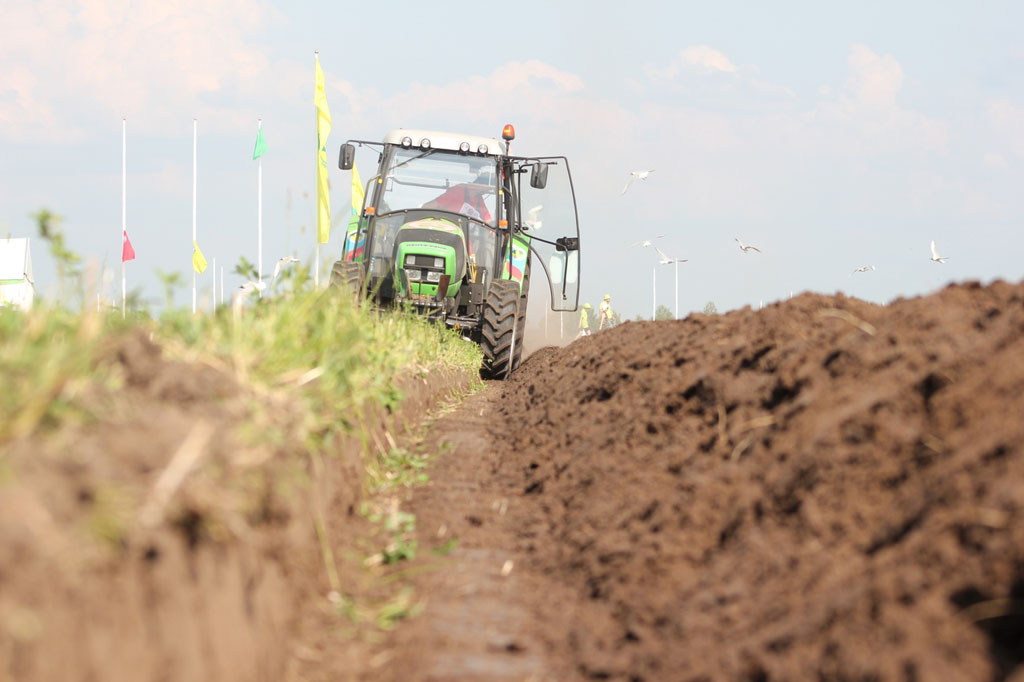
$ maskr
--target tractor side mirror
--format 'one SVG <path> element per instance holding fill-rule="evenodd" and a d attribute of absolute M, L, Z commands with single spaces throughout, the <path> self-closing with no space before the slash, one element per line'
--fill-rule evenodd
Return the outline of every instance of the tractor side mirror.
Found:
<path fill-rule="evenodd" d="M 546 187 L 548 172 L 548 165 L 537 162 L 532 164 L 532 167 L 530 181 L 530 187 L 537 189 L 543 189 Z"/>
<path fill-rule="evenodd" d="M 579 251 L 579 237 L 563 237 L 556 239 L 556 251 Z"/>
<path fill-rule="evenodd" d="M 355 146 L 349 143 L 345 143 L 340 147 L 339 164 L 339 168 L 342 170 L 351 170 L 353 167 L 355 159 Z"/>

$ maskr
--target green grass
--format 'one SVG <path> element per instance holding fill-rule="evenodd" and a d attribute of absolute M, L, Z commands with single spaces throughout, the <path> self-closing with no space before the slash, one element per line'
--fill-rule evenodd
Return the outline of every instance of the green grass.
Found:
<path fill-rule="evenodd" d="M 402 399 L 402 384 L 437 371 L 473 373 L 481 360 L 478 348 L 438 325 L 401 313 L 378 314 L 330 292 L 301 291 L 295 295 L 261 302 L 236 319 L 224 307 L 215 315 L 196 315 L 176 309 L 153 321 L 143 315 L 123 322 L 118 313 L 73 313 L 61 308 L 42 305 L 26 313 L 7 309 L 0 314 L 0 376 L 4 376 L 4 391 L 0 392 L 0 444 L 10 438 L 28 436 L 39 428 L 54 427 L 66 421 L 97 418 L 96 392 L 118 388 L 118 374 L 100 362 L 99 351 L 123 332 L 140 328 L 152 334 L 170 355 L 193 361 L 208 360 L 231 371 L 240 382 L 266 394 L 288 396 L 303 403 L 311 417 L 304 434 L 310 447 L 321 447 L 341 433 L 359 428 L 367 407 L 378 406 L 393 410 Z"/>
<path fill-rule="evenodd" d="M 26 313 L 11 309 L 0 312 L 0 374 L 3 378 L 3 389 L 0 393 L 0 444 L 11 438 L 27 436 L 41 426 L 57 424 L 69 420 L 92 417 L 93 409 L 81 396 L 90 387 L 107 382 L 111 378 L 109 373 L 94 370 L 96 352 L 109 330 L 102 315 L 92 313 L 76 315 L 62 309 L 42 306 Z"/>
<path fill-rule="evenodd" d="M 159 335 L 186 352 L 225 359 L 240 378 L 261 388 L 302 397 L 311 419 L 306 428 L 309 447 L 322 447 L 344 432 L 350 432 L 360 426 L 367 407 L 375 405 L 394 410 L 402 398 L 402 384 L 435 372 L 474 373 L 480 362 L 479 348 L 458 338 L 454 333 L 414 316 L 400 313 L 380 314 L 351 304 L 347 297 L 323 293 L 301 292 L 295 296 L 250 307 L 239 319 L 233 319 L 228 309 L 215 316 L 194 316 L 181 312 L 163 317 L 157 329 Z"/>

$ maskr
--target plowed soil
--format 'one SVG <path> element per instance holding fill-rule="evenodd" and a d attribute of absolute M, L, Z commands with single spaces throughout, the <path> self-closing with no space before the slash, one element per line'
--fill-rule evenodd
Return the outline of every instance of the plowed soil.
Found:
<path fill-rule="evenodd" d="M 414 581 L 427 609 L 371 652 L 374 664 L 359 675 L 364 679 L 859 680 L 1024 681 L 1024 285 L 954 285 L 932 296 L 879 306 L 848 298 L 806 295 L 762 309 L 658 323 L 629 323 L 558 349 L 539 350 L 508 383 L 493 386 L 435 426 L 434 438 L 454 444 L 433 473 L 434 483 L 404 503 L 420 517 L 421 540 L 428 544 L 455 535 L 459 546 L 441 565 L 432 557 Z"/>
<path fill-rule="evenodd" d="M 924 298 L 877 306 L 854 299 L 806 295 L 765 308 L 659 323 L 632 323 L 532 355 L 508 382 L 495 382 L 435 422 L 418 448 L 438 453 L 425 486 L 400 489 L 388 502 L 416 515 L 417 558 L 387 566 L 367 566 L 366 554 L 383 546 L 358 513 L 362 460 L 354 449 L 305 496 L 274 493 L 293 476 L 284 450 L 261 454 L 230 435 L 250 400 L 229 375 L 160 359 L 159 351 L 140 339 L 116 351 L 127 382 L 104 417 L 11 445 L 7 455 L 26 465 L 0 491 L 0 680 L 470 680 L 895 681 L 1024 682 L 1024 284 L 956 285 Z M 205 420 L 215 427 L 205 457 L 215 466 L 192 476 L 155 526 L 117 525 L 120 496 L 147 489 L 180 443 Z M 217 495 L 238 472 L 253 474 L 256 505 L 243 517 Z M 409 616 L 388 633 L 344 611 L 387 603 Z M 97 557 L 70 550 L 84 534 L 109 540 Z M 337 557 L 341 595 L 324 573 Z M 314 533 L 312 518 L 323 518 L 324 534 Z"/>

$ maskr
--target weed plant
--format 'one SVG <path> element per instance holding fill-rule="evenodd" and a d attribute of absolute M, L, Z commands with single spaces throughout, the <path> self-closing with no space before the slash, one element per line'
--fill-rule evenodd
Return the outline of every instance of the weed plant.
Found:
<path fill-rule="evenodd" d="M 284 298 L 256 301 L 238 317 L 225 308 L 214 316 L 194 316 L 180 311 L 163 317 L 158 327 L 159 335 L 202 354 L 227 360 L 240 379 L 268 390 L 287 390 L 292 397 L 303 400 L 309 420 L 307 431 L 309 447 L 322 447 L 340 433 L 360 426 L 368 408 L 380 406 L 393 411 L 401 399 L 401 384 L 437 372 L 474 373 L 480 362 L 479 349 L 444 328 L 412 315 L 397 313 L 377 313 L 335 293 L 302 291 Z"/>
<path fill-rule="evenodd" d="M 39 306 L 28 312 L 11 309 L 0 310 L 0 375 L 3 385 L 0 395 L 0 446 L 9 438 L 28 435 L 42 424 L 56 425 L 65 419 L 90 415 L 88 403 L 79 398 L 90 379 L 100 384 L 109 378 L 108 374 L 94 371 L 95 353 L 105 333 L 104 316 L 95 313 L 75 314 L 61 308 Z"/>

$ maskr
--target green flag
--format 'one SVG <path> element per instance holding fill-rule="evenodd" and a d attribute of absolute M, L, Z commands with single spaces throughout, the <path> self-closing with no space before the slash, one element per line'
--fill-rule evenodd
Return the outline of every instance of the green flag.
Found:
<path fill-rule="evenodd" d="M 261 126 L 260 125 L 255 145 L 253 155 L 253 160 L 257 159 L 264 154 L 267 148 L 263 135 Z"/>

